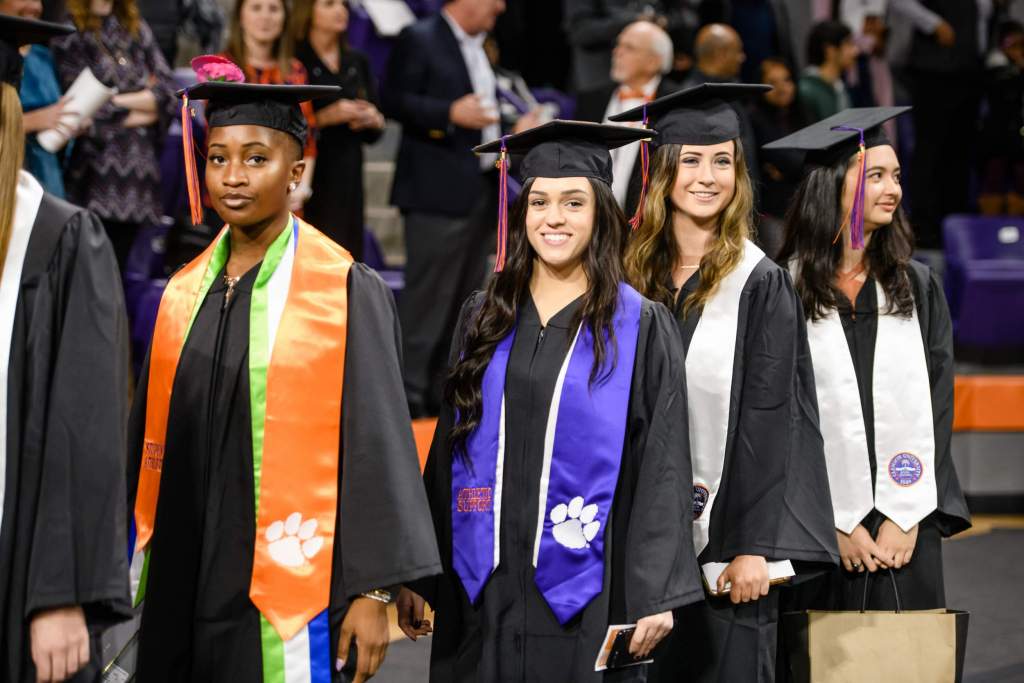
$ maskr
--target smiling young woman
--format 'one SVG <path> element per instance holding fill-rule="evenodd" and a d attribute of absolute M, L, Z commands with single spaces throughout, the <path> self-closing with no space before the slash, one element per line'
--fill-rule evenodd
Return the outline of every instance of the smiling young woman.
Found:
<path fill-rule="evenodd" d="M 361 683 L 377 672 L 388 644 L 386 605 L 397 583 L 440 571 L 402 388 L 396 315 L 390 291 L 372 270 L 354 262 L 345 250 L 289 211 L 290 196 L 303 174 L 302 148 L 309 130 L 298 103 L 336 92 L 336 88 L 206 81 L 188 90 L 189 99 L 207 99 L 208 147 L 205 182 L 212 205 L 227 225 L 205 252 L 171 278 L 161 302 L 152 345 L 129 422 L 129 489 L 134 510 L 132 561 L 135 598 L 144 596 L 136 676 L 147 681 L 231 680 L 248 682 L 329 681 L 340 668 Z"/>
<path fill-rule="evenodd" d="M 736 100 L 766 91 L 766 86 L 704 84 L 651 102 L 643 108 L 621 115 L 622 121 L 650 115 L 658 136 L 642 223 L 632 237 L 625 257 L 629 278 L 644 294 L 673 308 L 683 338 L 693 474 L 692 535 L 700 564 L 727 564 L 711 591 L 729 593 L 677 612 L 678 628 L 652 666 L 651 681 L 774 681 L 779 590 L 769 590 L 769 569 L 813 570 L 815 564 L 834 564 L 837 556 L 827 498 L 827 476 L 818 433 L 803 317 L 789 277 L 749 240 L 753 197 L 743 152 Z"/>
<path fill-rule="evenodd" d="M 893 569 L 903 609 L 931 609 L 945 606 L 940 539 L 970 526 L 970 519 L 950 454 L 953 381 L 951 324 L 941 285 L 929 268 L 911 259 L 914 238 L 900 207 L 902 196 L 900 161 L 881 127 L 884 122 L 910 109 L 905 107 L 850 109 L 771 144 L 776 149 L 807 151 L 807 171 L 787 216 L 785 245 L 780 258 L 791 265 L 807 322 L 842 567 L 805 591 L 794 608 L 859 609 L 870 573 Z M 889 581 L 875 581 L 867 609 L 892 610 L 898 604 Z M 849 393 L 856 386 L 860 398 Z"/>
<path fill-rule="evenodd" d="M 523 191 L 509 215 L 507 257 L 485 292 L 476 293 L 463 306 L 453 346 L 445 400 L 424 475 L 445 571 L 443 576 L 410 584 L 399 597 L 399 624 L 412 639 L 432 631 L 422 620 L 424 599 L 436 613 L 431 658 L 431 682 L 503 681 L 539 683 L 604 680 L 593 667 L 609 625 L 636 622 L 629 653 L 644 659 L 673 627 L 672 609 L 702 598 L 689 532 L 675 522 L 688 514 L 690 482 L 681 350 L 672 318 L 663 306 L 648 301 L 624 283 L 619 257 L 628 225 L 611 191 L 611 149 L 642 138 L 647 132 L 627 127 L 556 121 L 476 150 L 522 154 Z M 644 680 L 645 665 L 616 672 L 622 681 Z"/>

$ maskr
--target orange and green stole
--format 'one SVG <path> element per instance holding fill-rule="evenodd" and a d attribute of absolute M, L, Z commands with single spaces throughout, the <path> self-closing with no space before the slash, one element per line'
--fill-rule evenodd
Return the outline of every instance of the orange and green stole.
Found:
<path fill-rule="evenodd" d="M 249 596 L 261 613 L 261 636 L 265 683 L 326 682 L 331 678 L 328 608 L 337 510 L 340 427 L 347 316 L 347 276 L 353 260 L 347 252 L 311 226 L 294 217 L 267 251 L 253 287 L 250 311 L 249 369 L 256 524 L 255 554 Z M 160 302 L 150 356 L 144 443 L 134 516 L 131 579 L 136 605 L 144 598 L 151 541 L 153 537 L 173 383 L 181 353 L 203 299 L 228 260 L 230 238 L 227 227 L 203 253 L 171 278 Z"/>

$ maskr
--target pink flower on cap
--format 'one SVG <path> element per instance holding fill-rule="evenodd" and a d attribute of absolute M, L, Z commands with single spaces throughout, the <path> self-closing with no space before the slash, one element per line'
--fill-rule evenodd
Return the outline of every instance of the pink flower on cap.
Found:
<path fill-rule="evenodd" d="M 199 82 L 213 81 L 228 82 L 245 82 L 244 72 L 231 60 L 217 55 L 202 55 L 192 59 L 190 64 L 197 76 Z"/>

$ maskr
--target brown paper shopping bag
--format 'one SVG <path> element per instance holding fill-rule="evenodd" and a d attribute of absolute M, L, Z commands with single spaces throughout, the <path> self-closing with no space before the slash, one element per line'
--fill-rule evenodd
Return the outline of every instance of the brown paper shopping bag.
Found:
<path fill-rule="evenodd" d="M 936 610 L 887 612 L 859 611 L 838 612 L 812 611 L 783 614 L 784 639 L 794 683 L 863 683 L 867 681 L 897 681 L 908 683 L 961 683 L 969 614 L 963 611 L 940 609 Z M 895 579 L 890 572 L 895 591 Z"/>

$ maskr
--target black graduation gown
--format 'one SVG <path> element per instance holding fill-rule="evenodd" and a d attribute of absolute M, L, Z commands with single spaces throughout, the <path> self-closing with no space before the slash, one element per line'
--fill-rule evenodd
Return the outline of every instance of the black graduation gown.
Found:
<path fill-rule="evenodd" d="M 92 661 L 74 680 L 92 680 L 99 671 L 98 635 L 104 628 L 130 617 L 126 547 L 126 510 L 124 496 L 124 429 L 129 391 L 128 330 L 118 266 L 102 225 L 91 213 L 45 194 L 35 221 L 24 262 L 12 337 L 8 383 L 7 453 L 6 486 L 0 544 L 0 681 L 17 683 L 37 680 L 30 654 L 27 618 L 40 610 L 70 605 L 83 606 L 93 640 Z"/>
<path fill-rule="evenodd" d="M 436 610 L 429 679 L 435 683 L 478 682 L 568 683 L 645 680 L 644 665 L 601 674 L 593 670 L 608 625 L 626 623 L 702 599 L 703 595 L 689 531 L 692 511 L 683 364 L 678 334 L 666 308 L 644 300 L 628 412 L 626 441 L 606 544 L 604 590 L 563 629 L 536 586 L 532 567 L 545 429 L 557 377 L 575 330 L 569 328 L 580 299 L 558 312 L 543 329 L 531 297 L 523 303 L 506 375 L 506 443 L 500 536 L 501 560 L 474 609 L 452 567 L 451 496 L 451 454 L 446 437 L 454 422 L 451 405 L 443 405 L 425 473 L 428 495 L 445 569 L 443 576 L 413 586 Z M 461 341 L 467 321 L 481 299 L 478 293 L 463 306 L 455 339 Z M 454 347 L 453 359 L 462 351 Z"/>
<path fill-rule="evenodd" d="M 838 562 L 838 552 L 811 363 L 802 308 L 788 273 L 765 256 L 754 268 L 745 285 L 740 300 L 724 470 L 719 492 L 711 513 L 709 543 L 700 556 L 700 562 L 728 562 L 738 555 L 762 555 L 768 560 L 792 560 L 800 580 Z M 752 603 L 734 605 L 726 598 L 709 598 L 707 603 L 678 611 L 677 622 L 683 624 L 662 644 L 651 680 L 666 681 L 770 681 L 774 679 L 779 592 L 786 589 L 773 588 L 768 596 Z M 688 350 L 702 312 L 695 309 L 684 315 L 684 300 L 699 285 L 699 271 L 683 285 L 674 309 L 685 346 Z"/>
<path fill-rule="evenodd" d="M 935 434 L 935 469 L 938 509 L 920 522 L 916 548 L 910 564 L 894 572 L 902 608 L 907 609 L 932 609 L 945 607 L 945 599 L 940 540 L 970 527 L 970 516 L 951 457 L 954 371 L 951 321 L 941 284 L 927 266 L 912 260 L 909 272 L 924 345 L 930 381 Z M 873 374 L 878 322 L 878 301 L 875 280 L 869 277 L 862 287 L 853 306 L 845 299 L 840 299 L 839 312 L 857 377 L 873 482 L 877 468 L 874 438 Z M 852 574 L 839 567 L 824 580 L 823 591 L 810 600 L 809 608 L 843 610 L 860 609 L 864 601 L 865 581 L 869 581 L 868 609 L 889 610 L 897 608 L 891 580 L 883 574 L 870 580 L 865 574 Z M 874 536 L 885 517 L 875 510 L 862 522 Z"/>
<path fill-rule="evenodd" d="M 225 306 L 226 286 L 218 276 L 202 304 L 181 355 L 172 390 L 164 465 L 140 633 L 137 673 L 140 681 L 261 683 L 260 614 L 249 598 L 256 528 L 254 498 L 248 364 L 250 294 L 259 266 L 244 275 Z M 340 625 L 350 598 L 371 589 L 389 587 L 441 571 L 430 526 L 401 379 L 397 319 L 390 291 L 371 269 L 355 263 L 348 277 L 348 319 L 340 449 L 339 510 L 330 599 L 331 659 L 334 663 Z M 130 496 L 134 499 L 144 432 L 148 367 L 147 360 L 129 422 Z"/>

